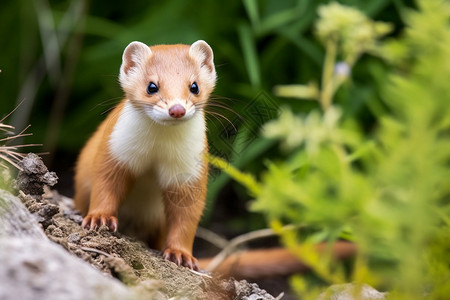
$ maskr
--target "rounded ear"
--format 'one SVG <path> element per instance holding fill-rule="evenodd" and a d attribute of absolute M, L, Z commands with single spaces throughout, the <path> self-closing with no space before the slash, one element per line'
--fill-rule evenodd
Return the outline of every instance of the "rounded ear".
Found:
<path fill-rule="evenodd" d="M 142 66 L 144 66 L 149 57 L 152 55 L 152 52 L 148 46 L 143 43 L 135 41 L 129 44 L 125 49 L 122 58 L 122 64 L 120 70 L 120 76 L 127 76 L 131 69 Z"/>
<path fill-rule="evenodd" d="M 202 40 L 198 40 L 191 45 L 189 51 L 189 55 L 201 64 L 201 67 L 207 67 L 210 72 L 213 72 L 215 69 L 213 59 L 213 52 L 211 48 L 206 42 Z"/>

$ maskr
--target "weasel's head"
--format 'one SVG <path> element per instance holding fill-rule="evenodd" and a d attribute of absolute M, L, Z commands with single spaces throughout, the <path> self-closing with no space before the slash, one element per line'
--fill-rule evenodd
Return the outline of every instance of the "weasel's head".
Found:
<path fill-rule="evenodd" d="M 200 40 L 190 45 L 160 45 L 150 47 L 140 42 L 132 42 L 125 49 L 121 66 L 119 80 L 127 99 L 137 108 L 142 110 L 155 122 L 165 125 L 174 125 L 190 119 L 197 113 L 201 112 L 214 88 L 216 80 L 216 74 L 213 59 L 213 52 L 211 48 L 205 41 Z"/>

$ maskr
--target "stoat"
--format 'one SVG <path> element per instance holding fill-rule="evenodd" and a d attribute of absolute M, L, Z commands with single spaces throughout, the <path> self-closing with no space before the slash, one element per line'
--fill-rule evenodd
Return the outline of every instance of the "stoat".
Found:
<path fill-rule="evenodd" d="M 159 45 L 150 47 L 140 42 L 132 42 L 126 48 L 123 54 L 119 78 L 125 97 L 104 120 L 82 150 L 76 165 L 75 186 L 75 204 L 84 216 L 82 227 L 94 229 L 106 224 L 110 231 L 120 230 L 146 241 L 153 247 L 161 250 L 165 258 L 178 264 L 198 270 L 198 262 L 192 255 L 193 240 L 205 203 L 208 166 L 205 156 L 208 151 L 204 110 L 207 101 L 215 86 L 216 76 L 212 50 L 206 42 L 200 40 L 190 45 Z"/>

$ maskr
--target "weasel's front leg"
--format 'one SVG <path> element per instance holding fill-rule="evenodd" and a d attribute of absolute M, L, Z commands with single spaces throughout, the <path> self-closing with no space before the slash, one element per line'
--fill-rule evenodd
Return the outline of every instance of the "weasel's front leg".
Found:
<path fill-rule="evenodd" d="M 105 225 L 113 232 L 117 231 L 118 225 L 117 215 L 120 202 L 124 199 L 127 192 L 128 192 L 132 182 L 132 177 L 129 171 L 110 160 L 102 165 L 102 168 L 98 169 L 94 180 L 90 197 L 89 210 L 82 223 L 82 227 L 95 230 L 101 226 Z"/>
<path fill-rule="evenodd" d="M 163 193 L 165 209 L 167 231 L 165 246 L 163 252 L 163 257 L 168 260 L 172 261 L 178 265 L 182 265 L 198 271 L 198 261 L 192 255 L 192 248 L 195 235 L 200 218 L 205 204 L 207 175 L 198 181 L 193 183 L 186 183 L 181 185 L 166 189 Z"/>

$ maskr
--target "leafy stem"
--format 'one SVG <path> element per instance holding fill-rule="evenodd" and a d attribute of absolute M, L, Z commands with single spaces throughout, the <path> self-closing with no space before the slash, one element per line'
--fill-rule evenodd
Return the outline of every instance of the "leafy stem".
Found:
<path fill-rule="evenodd" d="M 324 65 L 322 77 L 322 90 L 320 94 L 319 101 L 323 110 L 326 111 L 331 104 L 334 92 L 336 90 L 334 87 L 334 68 L 336 59 L 337 51 L 337 43 L 335 39 L 329 39 L 326 44 L 326 52 Z"/>

